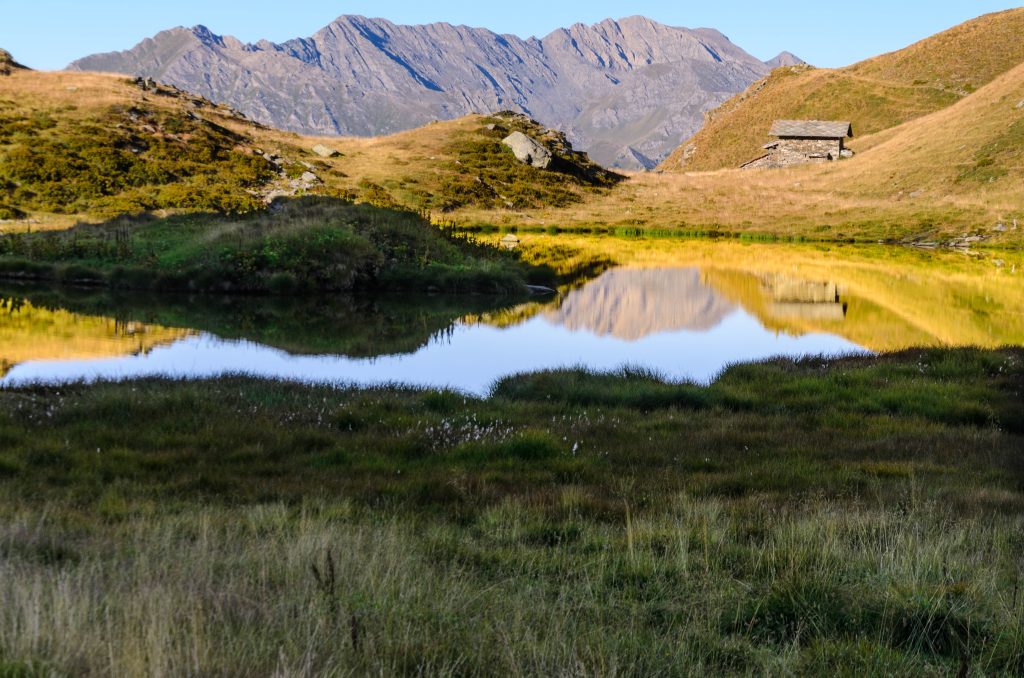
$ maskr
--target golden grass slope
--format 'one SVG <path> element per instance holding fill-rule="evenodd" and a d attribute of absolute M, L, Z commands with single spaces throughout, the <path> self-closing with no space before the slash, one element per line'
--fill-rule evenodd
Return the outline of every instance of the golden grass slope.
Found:
<path fill-rule="evenodd" d="M 1023 63 L 953 105 L 859 140 L 860 153 L 852 159 L 824 165 L 808 165 L 780 170 L 746 171 L 731 169 L 717 171 L 636 175 L 608 196 L 597 198 L 579 207 L 521 213 L 498 224 L 548 227 L 605 226 L 729 231 L 827 240 L 844 239 L 972 244 L 979 242 L 1015 248 L 1024 247 L 1024 67 Z"/>
<path fill-rule="evenodd" d="M 825 166 L 820 177 L 823 186 L 862 195 L 886 196 L 898 201 L 912 194 L 932 200 L 938 199 L 960 203 L 983 200 L 986 204 L 1000 206 L 1008 210 L 1021 207 L 1021 193 L 1024 180 L 1024 67 L 1024 62 L 952 106 L 861 140 L 861 153 L 852 160 Z"/>
<path fill-rule="evenodd" d="M 664 171 L 701 171 L 736 167 L 758 155 L 772 121 L 779 119 L 839 119 L 852 121 L 856 135 L 872 134 L 950 106 L 1024 61 L 1024 8 L 986 15 L 929 38 L 897 52 L 882 55 L 842 69 L 817 69 L 801 66 L 780 68 L 709 114 L 704 128 L 683 144 L 660 166 Z M 855 140 L 851 145 L 858 151 L 862 146 Z"/>
<path fill-rule="evenodd" d="M 85 73 L 38 73 L 25 71 L 0 79 L 0 221 L 0 230 L 17 230 L 17 221 L 64 228 L 77 220 L 145 211 L 212 209 L 235 212 L 257 209 L 272 196 L 318 193 L 386 207 L 443 213 L 465 208 L 514 209 L 570 205 L 613 187 L 621 178 L 572 150 L 564 136 L 520 115 L 501 113 L 490 116 L 473 115 L 385 137 L 367 139 L 305 137 L 257 125 L 229 109 L 169 87 L 143 88 L 122 76 Z M 500 141 L 512 131 L 520 131 L 544 142 L 555 155 L 556 166 L 544 172 L 519 163 Z M 337 157 L 323 157 L 312 150 L 323 145 L 338 152 Z"/>

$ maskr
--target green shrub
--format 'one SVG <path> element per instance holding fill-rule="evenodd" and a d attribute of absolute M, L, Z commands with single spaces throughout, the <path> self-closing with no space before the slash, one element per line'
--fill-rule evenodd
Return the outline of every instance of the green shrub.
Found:
<path fill-rule="evenodd" d="M 28 118 L 0 118 L 0 144 L 10 145 L 0 159 L 0 185 L 9 202 L 22 208 L 55 213 L 91 212 L 103 217 L 163 208 L 207 209 L 232 213 L 249 212 L 262 206 L 247 190 L 276 178 L 276 169 L 264 158 L 235 150 L 244 138 L 220 126 L 178 113 L 143 108 L 114 106 L 94 122 L 57 119 L 42 111 Z"/>
<path fill-rule="evenodd" d="M 398 204 L 387 190 L 378 184 L 364 179 L 360 181 L 358 185 L 359 189 L 358 199 L 363 202 L 373 206 L 388 209 L 394 209 L 398 207 Z"/>

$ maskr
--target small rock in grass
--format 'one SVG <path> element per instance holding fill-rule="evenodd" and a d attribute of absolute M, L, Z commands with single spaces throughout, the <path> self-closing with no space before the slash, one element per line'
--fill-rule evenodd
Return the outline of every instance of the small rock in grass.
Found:
<path fill-rule="evenodd" d="M 311 150 L 318 155 L 325 158 L 333 158 L 342 155 L 336 150 L 328 147 L 322 144 L 314 145 Z"/>

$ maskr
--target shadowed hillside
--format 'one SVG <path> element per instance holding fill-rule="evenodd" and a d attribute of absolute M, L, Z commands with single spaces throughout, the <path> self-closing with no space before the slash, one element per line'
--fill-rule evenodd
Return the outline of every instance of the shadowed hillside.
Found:
<path fill-rule="evenodd" d="M 698 171 L 737 167 L 758 154 L 773 119 L 850 119 L 858 136 L 881 131 L 952 105 L 1024 61 L 1024 7 L 981 17 L 903 49 L 841 69 L 816 69 L 801 65 L 778 69 L 708 115 L 703 129 L 682 145 L 660 166 L 667 171 Z"/>

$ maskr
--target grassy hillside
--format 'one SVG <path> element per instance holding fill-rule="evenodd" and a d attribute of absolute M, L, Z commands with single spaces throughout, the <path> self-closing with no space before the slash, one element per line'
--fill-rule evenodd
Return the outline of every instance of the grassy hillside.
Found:
<path fill-rule="evenodd" d="M 732 102 L 738 121 L 748 114 L 762 117 L 760 122 L 729 123 L 733 113 L 711 122 L 706 133 L 726 135 L 710 148 L 746 160 L 743 143 L 758 148 L 765 136 L 751 131 L 779 116 L 858 117 L 857 157 L 834 166 L 797 168 L 775 172 L 662 173 L 622 177 L 606 172 L 570 148 L 563 137 L 520 115 L 470 116 L 376 139 L 303 137 L 257 126 L 228 110 L 164 87 L 152 92 L 118 76 L 19 72 L 0 79 L 0 119 L 5 141 L 0 146 L 0 232 L 69 227 L 80 220 L 100 222 L 122 212 L 258 212 L 274 196 L 319 194 L 387 209 L 411 210 L 462 225 L 600 229 L 668 228 L 699 233 L 730 232 L 763 237 L 966 244 L 978 242 L 1011 247 L 1024 245 L 1024 229 L 1012 230 L 1013 221 L 1024 222 L 1024 190 L 1019 185 L 1018 104 L 1022 99 L 1009 76 L 978 86 L 1017 57 L 1018 42 L 976 59 L 941 59 L 959 40 L 968 54 L 987 39 L 999 44 L 1024 20 L 1024 10 L 985 17 L 914 47 L 839 71 L 778 69 L 756 94 Z M 542 140 L 560 159 L 555 168 L 543 172 L 518 163 L 500 140 L 513 129 Z M 926 82 L 906 81 L 916 66 L 935 76 Z M 934 129 L 891 125 L 909 117 Z M 784 110 L 794 101 L 817 109 Z M 320 145 L 334 152 L 328 158 L 313 151 Z M 931 117 L 948 110 L 949 119 Z"/>
<path fill-rule="evenodd" d="M 161 381 L 14 389 L 0 393 L 0 672 L 11 675 L 226 675 L 236 673 L 302 675 L 734 675 L 1017 675 L 1024 664 L 1020 587 L 1023 354 L 1010 351 L 916 351 L 893 356 L 735 366 L 711 387 L 666 383 L 638 372 L 607 376 L 562 372 L 508 378 L 486 399 L 392 388 L 361 391 L 233 379 L 197 383 Z"/>
<path fill-rule="evenodd" d="M 595 164 L 584 154 L 574 151 L 563 134 L 547 129 L 525 116 L 509 113 L 500 113 L 489 116 L 473 115 L 451 121 L 437 122 L 427 126 L 385 137 L 371 138 L 324 139 L 319 141 L 341 152 L 342 157 L 330 161 L 335 170 L 325 178 L 331 189 L 341 195 L 379 205 L 446 213 L 468 208 L 482 210 L 511 212 L 517 210 L 569 206 L 606 193 L 624 178 Z M 519 131 L 541 142 L 554 153 L 556 160 L 550 170 L 538 170 L 520 163 L 500 141 L 514 131 Z M 318 142 L 314 137 L 304 140 L 307 146 Z"/>
<path fill-rule="evenodd" d="M 19 71 L 0 80 L 0 220 L 32 216 L 45 220 L 46 215 L 78 215 L 109 216 L 158 209 L 209 209 L 227 212 L 246 212 L 264 206 L 258 192 L 278 177 L 278 168 L 266 158 L 254 152 L 253 125 L 226 109 L 167 88 L 144 89 L 125 79 L 108 76 Z"/>
<path fill-rule="evenodd" d="M 991 201 L 1014 201 L 1024 180 L 1024 64 L 1020 64 L 955 105 L 861 140 L 862 153 L 852 161 L 830 166 L 823 174 L 822 181 L 841 190 L 880 194 L 899 199 L 913 193 L 934 198 L 952 197 L 963 200 L 981 194 Z"/>
<path fill-rule="evenodd" d="M 674 172 L 639 175 L 611 193 L 568 208 L 535 210 L 507 220 L 502 214 L 468 213 L 463 219 L 521 228 L 612 229 L 661 228 L 684 232 L 737 234 L 746 236 L 972 246 L 983 244 L 1012 248 L 1024 248 L 1024 64 L 1020 64 L 971 94 L 942 109 L 880 132 L 858 138 L 858 156 L 841 162 L 756 172 L 731 169 L 708 172 Z"/>
<path fill-rule="evenodd" d="M 274 196 L 317 193 L 381 206 L 442 213 L 466 207 L 502 210 L 570 205 L 612 186 L 621 179 L 572 149 L 564 136 L 520 115 L 473 116 L 379 139 L 309 139 L 255 125 L 231 110 L 162 85 L 147 86 L 116 76 L 74 73 L 41 73 L 17 70 L 0 80 L 0 221 L 31 220 L 43 226 L 66 226 L 76 218 L 96 219 L 146 211 L 210 210 L 234 214 L 262 209 Z M 538 170 L 519 163 L 500 141 L 512 131 L 521 131 L 544 143 L 556 156 L 551 170 Z M 338 152 L 335 157 L 323 157 L 312 150 L 322 144 Z"/>
<path fill-rule="evenodd" d="M 836 71 L 801 66 L 780 68 L 709 115 L 704 129 L 677 149 L 661 166 L 666 171 L 699 171 L 736 167 L 757 155 L 775 119 L 850 119 L 858 136 L 884 130 L 953 104 L 1024 61 L 1024 8 L 980 17 L 897 52 L 884 55 Z"/>

